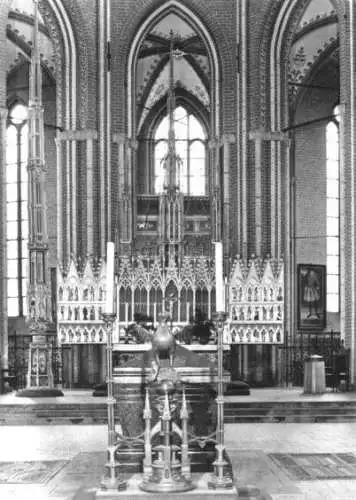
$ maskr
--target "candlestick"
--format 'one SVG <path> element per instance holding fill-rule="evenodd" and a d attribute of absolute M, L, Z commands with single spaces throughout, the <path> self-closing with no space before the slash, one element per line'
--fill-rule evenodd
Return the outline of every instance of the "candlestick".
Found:
<path fill-rule="evenodd" d="M 226 313 L 220 311 L 216 313 L 214 320 L 216 325 L 218 340 L 217 348 L 218 362 L 218 393 L 216 401 L 217 403 L 217 426 L 216 433 L 217 437 L 216 446 L 216 458 L 213 464 L 214 468 L 214 472 L 210 477 L 208 481 L 208 489 L 217 489 L 221 488 L 226 489 L 233 488 L 233 482 L 228 463 L 225 456 L 226 452 L 224 442 L 224 412 L 223 373 L 223 332 L 226 319 Z"/>
<path fill-rule="evenodd" d="M 223 268 L 223 251 L 222 242 L 215 242 L 215 274 L 216 306 L 216 312 L 221 312 L 225 311 L 224 296 L 224 291 Z"/>
<path fill-rule="evenodd" d="M 106 289 L 106 297 L 105 312 L 109 314 L 113 313 L 114 305 L 114 242 L 107 242 L 107 266 Z"/>
<path fill-rule="evenodd" d="M 105 468 L 105 472 L 102 478 L 101 483 L 102 490 L 116 491 L 125 490 L 127 486 L 126 481 L 121 477 L 120 470 L 121 464 L 117 461 L 116 456 L 117 447 L 116 442 L 117 437 L 115 429 L 115 418 L 114 411 L 116 400 L 113 394 L 113 368 L 112 359 L 113 353 L 112 334 L 113 324 L 116 317 L 114 313 L 103 313 L 102 318 L 106 324 L 107 336 L 107 400 L 108 422 L 108 444 L 107 451 L 108 459 Z"/>

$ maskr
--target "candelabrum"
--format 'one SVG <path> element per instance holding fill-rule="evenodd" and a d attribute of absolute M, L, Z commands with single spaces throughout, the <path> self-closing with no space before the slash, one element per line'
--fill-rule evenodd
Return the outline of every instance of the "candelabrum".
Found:
<path fill-rule="evenodd" d="M 156 385 L 156 394 L 161 395 L 156 399 L 159 419 L 151 430 L 151 421 L 152 415 L 150 404 L 149 389 L 146 387 L 146 394 L 144 414 L 145 426 L 145 443 L 144 476 L 140 488 L 147 492 L 167 493 L 172 492 L 182 492 L 192 490 L 194 486 L 191 480 L 190 465 L 188 454 L 188 413 L 184 387 L 183 390 L 180 416 L 182 429 L 175 423 L 173 414 L 177 412 L 176 387 L 172 380 L 164 380 Z M 181 446 L 174 445 L 171 438 L 175 434 L 181 438 Z M 155 436 L 159 436 L 160 444 L 152 447 L 152 440 Z M 152 452 L 157 453 L 157 458 L 152 461 Z M 181 451 L 181 460 L 176 456 Z"/>
<path fill-rule="evenodd" d="M 108 461 L 105 466 L 105 472 L 101 482 L 102 489 L 107 490 L 126 490 L 126 481 L 120 478 L 120 464 L 116 459 L 116 436 L 114 414 L 114 408 L 116 400 L 113 396 L 113 368 L 112 364 L 113 350 L 112 338 L 113 328 L 113 324 L 116 317 L 116 313 L 102 313 L 102 317 L 106 325 L 107 335 L 107 346 L 106 350 L 107 356 L 107 399 L 108 421 Z"/>
<path fill-rule="evenodd" d="M 217 418 L 216 441 L 216 458 L 213 464 L 214 468 L 214 473 L 209 477 L 208 484 L 209 489 L 228 488 L 233 488 L 233 483 L 232 476 L 229 469 L 229 464 L 226 459 L 226 455 L 224 441 L 224 405 L 223 382 L 223 336 L 224 326 L 226 319 L 226 312 L 217 312 L 214 319 L 216 326 L 218 342 L 217 343 L 218 367 L 218 395 L 216 400 L 217 404 Z"/>

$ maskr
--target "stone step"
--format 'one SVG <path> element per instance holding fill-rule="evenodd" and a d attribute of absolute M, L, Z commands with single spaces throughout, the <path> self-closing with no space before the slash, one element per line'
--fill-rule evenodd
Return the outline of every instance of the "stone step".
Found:
<path fill-rule="evenodd" d="M 226 401 L 224 408 L 224 418 L 226 423 L 262 422 L 356 422 L 356 402 L 348 402 L 344 401 L 336 402 L 318 402 L 314 401 L 306 402 L 293 402 L 263 403 L 255 402 L 245 403 Z M 8 425 L 84 424 L 107 424 L 107 405 L 103 402 L 88 404 L 42 404 L 24 405 L 16 404 L 0 405 L 0 423 Z"/>
<path fill-rule="evenodd" d="M 345 416 L 340 415 L 336 416 L 314 416 L 304 416 L 288 417 L 284 416 L 260 417 L 249 417 L 229 419 L 224 419 L 225 424 L 251 423 L 327 423 L 356 422 L 356 415 L 352 416 Z"/>

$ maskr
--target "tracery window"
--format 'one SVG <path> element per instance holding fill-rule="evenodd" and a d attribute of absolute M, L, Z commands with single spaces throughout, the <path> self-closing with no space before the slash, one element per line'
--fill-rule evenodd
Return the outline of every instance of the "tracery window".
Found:
<path fill-rule="evenodd" d="M 27 316 L 27 290 L 28 268 L 28 176 L 27 172 L 28 152 L 28 110 L 24 105 L 17 103 L 10 111 L 8 117 L 6 155 L 6 181 L 7 203 L 6 209 L 7 235 L 7 274 L 8 316 Z"/>
<path fill-rule="evenodd" d="M 207 194 L 206 157 L 206 137 L 202 125 L 199 121 L 193 114 L 189 114 L 183 106 L 178 106 L 174 112 L 175 149 L 178 159 L 179 184 L 181 192 L 188 195 L 197 196 L 203 196 Z M 163 188 L 165 174 L 164 161 L 167 155 L 168 146 L 169 119 L 167 115 L 160 122 L 156 130 L 154 138 L 155 142 L 154 157 L 154 190 L 156 194 L 162 192 Z"/>
<path fill-rule="evenodd" d="M 340 268 L 340 205 L 340 176 L 339 153 L 339 121 L 340 115 L 339 110 L 339 106 L 336 106 L 333 113 L 334 117 L 328 124 L 326 130 L 326 179 L 327 185 L 326 208 L 326 243 L 327 265 L 327 311 L 332 312 L 339 312 Z"/>

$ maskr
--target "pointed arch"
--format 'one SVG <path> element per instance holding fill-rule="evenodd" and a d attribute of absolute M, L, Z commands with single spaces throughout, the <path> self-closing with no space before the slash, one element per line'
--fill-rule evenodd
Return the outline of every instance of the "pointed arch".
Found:
<path fill-rule="evenodd" d="M 169 0 L 151 13 L 142 23 L 136 33 L 132 41 L 127 62 L 127 101 L 128 105 L 127 110 L 127 134 L 129 138 L 133 138 L 135 134 L 135 91 L 134 86 L 136 78 L 136 64 L 138 56 L 138 52 L 143 39 L 155 23 L 172 12 L 181 17 L 194 27 L 205 43 L 207 48 L 212 71 L 211 70 L 212 78 L 211 93 L 212 125 L 211 136 L 219 136 L 220 126 L 219 112 L 220 102 L 220 71 L 218 55 L 214 41 L 206 27 L 196 14 L 186 6 L 176 0 Z"/>
<path fill-rule="evenodd" d="M 289 52 L 293 34 L 303 12 L 310 0 L 288 0 L 283 2 L 277 14 L 271 36 L 269 58 L 270 99 L 270 124 L 271 130 L 278 130 L 286 126 L 288 117 L 287 114 L 288 108 L 286 100 L 288 95 L 283 86 L 283 69 L 286 65 L 284 59 L 284 55 Z"/>
<path fill-rule="evenodd" d="M 267 90 L 260 97 L 261 120 L 264 126 L 271 132 L 280 132 L 288 125 L 289 115 L 288 117 L 287 57 L 289 53 L 296 28 L 309 0 L 286 0 L 271 3 L 272 8 L 267 17 L 261 45 L 260 74 L 260 85 Z M 282 255 L 287 263 L 292 262 L 294 257 L 289 244 L 291 237 L 291 230 L 292 221 L 290 184 L 291 180 L 289 149 L 283 142 L 271 141 L 269 156 L 270 170 L 271 199 L 270 203 L 271 223 L 270 229 L 272 254 Z M 294 304 L 296 303 L 294 293 L 294 281 L 293 265 L 287 264 L 285 278 L 285 306 L 284 325 L 287 337 L 291 338 L 295 329 L 295 324 Z"/>
<path fill-rule="evenodd" d="M 84 128 L 88 113 L 88 60 L 90 56 L 90 51 L 85 43 L 85 37 L 87 26 L 79 5 L 75 2 L 69 11 L 64 0 L 41 0 L 39 4 L 40 11 L 53 43 L 56 67 L 56 124 L 59 130 L 76 130 L 79 126 Z M 80 160 L 77 156 L 77 149 L 74 141 L 66 141 L 65 145 L 59 132 L 56 140 L 57 150 L 57 242 L 57 257 L 60 261 L 72 252 L 77 253 L 77 182 L 78 164 Z M 66 211 L 65 206 L 71 206 L 70 210 Z M 66 183 L 72 188 L 65 187 Z M 80 31 L 76 27 L 80 27 Z"/>
<path fill-rule="evenodd" d="M 63 4 L 62 0 L 46 0 L 40 3 L 40 9 L 46 22 L 49 26 L 51 37 L 55 45 L 57 69 L 64 69 L 63 81 L 61 81 L 61 71 L 56 71 L 59 78 L 57 82 L 57 126 L 64 126 L 68 129 L 75 129 L 77 118 L 77 90 L 78 56 L 77 45 L 72 24 L 67 12 Z M 59 34 L 62 39 L 62 47 L 59 46 Z"/>
<path fill-rule="evenodd" d="M 274 8 L 267 16 L 261 45 L 266 61 L 260 60 L 260 85 L 268 90 L 261 97 L 261 120 L 268 129 L 282 131 L 291 125 L 288 91 L 288 59 L 298 26 L 311 0 L 286 0 L 272 3 Z M 286 156 L 281 144 L 271 144 L 270 163 L 277 176 L 284 174 L 284 186 L 286 195 L 284 199 L 284 233 L 278 228 L 277 238 L 281 240 L 284 245 L 284 258 L 286 262 L 291 262 L 292 266 L 287 266 L 285 275 L 286 303 L 285 320 L 286 329 L 291 337 L 291 332 L 296 331 L 294 313 L 294 307 L 296 303 L 294 276 L 295 255 L 290 246 L 294 230 L 291 209 L 293 202 L 293 195 L 295 188 L 291 171 L 292 167 L 289 155 Z M 340 45 L 341 60 L 344 60 L 346 43 L 344 38 L 347 32 L 345 21 L 345 2 L 338 0 L 329 0 L 337 14 L 333 14 L 333 19 L 337 18 L 339 29 L 339 37 L 337 41 Z M 278 217 L 282 208 L 279 204 L 277 211 Z M 340 330 L 343 330 L 342 322 L 343 314 L 341 314 L 341 321 Z M 317 60 L 316 65 L 321 63 Z M 340 282 L 344 281 L 341 276 Z M 341 95 L 343 90 L 341 84 Z"/>

